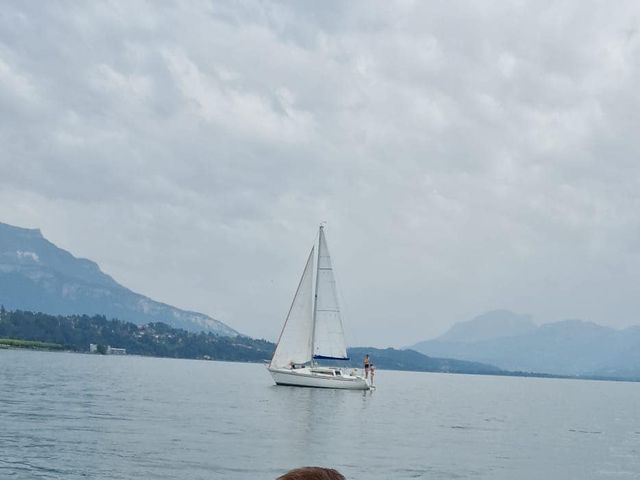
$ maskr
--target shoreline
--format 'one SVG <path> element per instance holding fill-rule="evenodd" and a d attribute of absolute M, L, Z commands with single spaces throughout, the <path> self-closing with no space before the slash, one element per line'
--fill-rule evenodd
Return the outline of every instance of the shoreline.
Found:
<path fill-rule="evenodd" d="M 92 353 L 88 351 L 80 351 L 65 349 L 61 344 L 49 344 L 45 342 L 29 341 L 13 339 L 0 339 L 0 350 L 30 351 L 56 353 L 66 353 L 107 357 L 132 357 L 177 360 L 251 364 L 264 364 L 265 360 L 260 361 L 248 360 L 244 361 L 236 360 L 214 359 L 163 356 L 128 353 L 124 355 L 113 355 Z M 595 381 L 602 382 L 613 382 L 640 383 L 640 378 L 629 378 L 598 376 L 577 376 L 531 372 L 516 372 L 510 371 L 485 373 L 475 372 L 451 372 L 432 370 L 377 368 L 378 371 L 386 371 L 456 375 L 465 375 L 499 377 L 527 378 Z M 43 347 L 36 345 L 11 345 L 2 341 L 23 342 L 33 344 L 51 345 L 55 347 Z"/>

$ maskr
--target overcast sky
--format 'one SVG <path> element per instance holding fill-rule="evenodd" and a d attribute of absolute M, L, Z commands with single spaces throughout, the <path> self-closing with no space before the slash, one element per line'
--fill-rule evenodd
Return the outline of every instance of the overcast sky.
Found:
<path fill-rule="evenodd" d="M 0 222 L 41 229 L 47 238 L 76 255 L 93 259 L 120 283 L 160 301 L 210 314 L 246 334 L 276 339 L 319 224 L 324 220 L 343 301 L 348 343 L 402 346 L 440 334 L 454 323 L 498 307 L 531 314 L 538 323 L 576 317 L 618 327 L 640 322 L 640 6 L 638 2 L 535 1 L 429 2 L 221 2 L 189 1 L 31 2 L 5 1 L 0 12 Z"/>

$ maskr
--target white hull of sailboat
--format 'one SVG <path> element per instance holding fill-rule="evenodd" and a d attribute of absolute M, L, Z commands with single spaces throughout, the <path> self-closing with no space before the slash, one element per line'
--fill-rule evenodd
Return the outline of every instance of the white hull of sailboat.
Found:
<path fill-rule="evenodd" d="M 298 369 L 277 368 L 267 367 L 277 385 L 338 389 L 361 390 L 369 390 L 371 387 L 369 381 L 363 377 L 358 375 L 353 375 L 337 369 L 325 368 L 312 369 L 307 367 Z"/>

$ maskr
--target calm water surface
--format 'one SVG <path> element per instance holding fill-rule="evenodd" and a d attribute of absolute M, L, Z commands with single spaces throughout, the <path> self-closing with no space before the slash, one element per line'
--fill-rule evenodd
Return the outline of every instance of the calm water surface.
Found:
<path fill-rule="evenodd" d="M 14 479 L 273 479 L 290 468 L 303 465 L 335 466 L 350 479 L 601 479 L 640 478 L 640 384 L 393 372 L 378 371 L 378 390 L 368 393 L 275 386 L 262 365 L 164 359 L 0 350 L 0 478 Z"/>

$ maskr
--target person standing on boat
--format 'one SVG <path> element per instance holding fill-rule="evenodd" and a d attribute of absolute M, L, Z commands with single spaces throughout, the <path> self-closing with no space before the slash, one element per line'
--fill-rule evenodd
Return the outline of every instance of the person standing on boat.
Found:
<path fill-rule="evenodd" d="M 364 365 L 365 379 L 368 378 L 370 368 L 371 364 L 370 361 L 369 356 L 367 353 L 364 358 Z"/>

